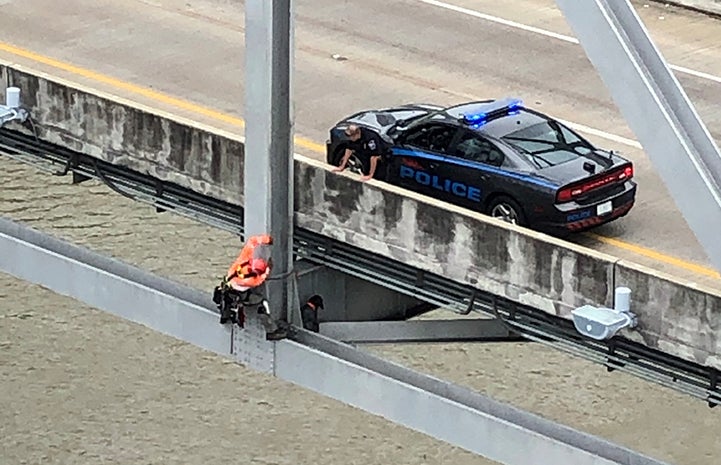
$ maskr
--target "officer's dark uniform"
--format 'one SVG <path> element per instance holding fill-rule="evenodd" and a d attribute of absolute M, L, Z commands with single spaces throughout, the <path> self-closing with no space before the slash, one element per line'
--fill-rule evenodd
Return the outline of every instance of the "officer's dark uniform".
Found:
<path fill-rule="evenodd" d="M 360 126 L 361 136 L 357 141 L 349 141 L 348 149 L 351 149 L 362 164 L 363 168 L 363 173 L 367 175 L 370 169 L 370 161 L 372 156 L 381 156 L 383 151 L 383 142 L 375 132 Z M 376 174 L 382 173 L 380 169 L 377 169 Z M 383 161 L 379 159 L 379 165 Z"/>
<path fill-rule="evenodd" d="M 318 295 L 314 295 L 300 308 L 303 326 L 307 330 L 315 332 L 319 332 L 319 323 L 318 310 L 324 308 L 324 305 L 322 297 Z"/>

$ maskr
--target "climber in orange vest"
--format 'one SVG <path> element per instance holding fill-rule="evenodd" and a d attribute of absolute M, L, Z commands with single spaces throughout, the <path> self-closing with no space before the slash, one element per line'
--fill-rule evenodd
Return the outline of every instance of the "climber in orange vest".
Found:
<path fill-rule="evenodd" d="M 270 247 L 272 244 L 272 238 L 268 235 L 259 235 L 250 237 L 235 261 L 230 267 L 227 272 L 226 279 L 231 287 L 236 290 L 242 292 L 255 288 L 263 284 L 269 275 L 271 270 Z"/>
<path fill-rule="evenodd" d="M 262 294 L 254 291 L 265 282 L 270 274 L 272 266 L 270 255 L 270 247 L 273 242 L 269 235 L 264 234 L 250 237 L 236 259 L 228 270 L 220 285 L 215 290 L 213 299 L 220 309 L 221 314 L 220 323 L 224 324 L 231 320 L 243 328 L 245 319 L 244 308 L 249 305 L 258 305 L 258 312 L 269 314 L 269 307 L 267 301 Z"/>

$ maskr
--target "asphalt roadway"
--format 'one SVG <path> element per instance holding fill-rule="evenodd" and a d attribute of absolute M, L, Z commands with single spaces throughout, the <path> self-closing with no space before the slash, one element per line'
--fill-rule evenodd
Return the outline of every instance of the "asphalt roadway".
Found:
<path fill-rule="evenodd" d="M 572 239 L 589 246 L 679 276 L 720 288 L 721 281 L 636 141 L 552 0 L 483 1 L 456 0 L 451 4 L 433 0 L 369 1 L 304 0 L 297 2 L 295 92 L 297 151 L 321 158 L 328 128 L 343 116 L 361 109 L 418 101 L 450 104 L 470 99 L 514 95 L 545 112 L 571 122 L 594 142 L 624 153 L 636 163 L 640 188 L 637 205 L 628 217 Z M 223 0 L 173 0 L 67 1 L 60 4 L 51 0 L 5 1 L 0 20 L 0 57 L 80 81 L 108 91 L 241 132 L 244 44 L 242 2 Z M 721 117 L 716 100 L 721 88 L 721 22 L 696 13 L 637 2 L 638 10 L 716 139 L 721 139 Z M 348 59 L 339 61 L 332 58 L 336 53 Z"/>
<path fill-rule="evenodd" d="M 188 346 L 89 309 L 73 301 L 4 276 L 0 280 L 0 435 L 3 439 L 2 463 L 216 463 L 233 457 L 240 463 L 489 463 L 471 455 L 366 414 L 234 366 Z M 624 152 L 637 163 L 641 191 L 637 207 L 628 218 L 598 231 L 605 239 L 578 238 L 596 247 L 661 269 L 715 283 L 703 253 L 641 151 L 635 147 L 630 133 L 577 44 L 522 25 L 570 34 L 552 1 L 455 2 L 487 15 L 482 18 L 418 0 L 347 2 L 299 1 L 295 84 L 297 151 L 315 156 L 330 124 L 356 109 L 417 100 L 451 103 L 477 96 L 517 95 L 551 114 L 591 128 L 592 139 Z M 242 107 L 243 5 L 229 1 L 98 1 L 0 0 L 0 57 L 238 132 Z M 715 464 L 720 451 L 718 412 L 692 399 L 536 346 L 488 345 L 381 346 L 373 349 L 414 368 L 458 382 L 530 410 L 678 464 Z M 239 245 L 225 234 L 133 204 L 100 186 L 78 187 L 0 158 L 0 213 L 199 288 L 209 288 Z M 721 83 L 720 23 L 697 14 L 639 4 L 640 12 L 671 63 L 709 75 L 678 74 L 713 133 L 718 127 L 713 100 Z M 333 53 L 347 56 L 347 61 L 332 60 Z M 498 16 L 518 23 L 500 25 Z"/>

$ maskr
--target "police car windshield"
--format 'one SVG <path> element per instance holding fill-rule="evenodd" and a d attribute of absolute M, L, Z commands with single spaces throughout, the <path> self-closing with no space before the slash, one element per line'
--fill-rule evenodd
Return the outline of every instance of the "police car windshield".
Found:
<path fill-rule="evenodd" d="M 544 119 L 540 122 L 503 136 L 502 140 L 506 142 L 528 158 L 531 163 L 539 168 L 550 167 L 565 163 L 593 152 L 594 148 L 587 142 L 558 122 Z"/>

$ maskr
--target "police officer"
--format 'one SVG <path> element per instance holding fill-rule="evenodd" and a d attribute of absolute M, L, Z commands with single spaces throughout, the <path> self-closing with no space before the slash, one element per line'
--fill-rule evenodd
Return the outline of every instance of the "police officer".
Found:
<path fill-rule="evenodd" d="M 324 303 L 322 297 L 319 295 L 314 295 L 300 308 L 303 326 L 307 330 L 315 332 L 319 332 L 319 319 L 318 310 L 324 308 Z"/>
<path fill-rule="evenodd" d="M 381 158 L 382 146 L 382 142 L 379 136 L 369 129 L 359 127 L 358 125 L 353 124 L 346 127 L 345 134 L 349 141 L 345 154 L 339 166 L 333 169 L 333 171 L 339 172 L 345 169 L 349 159 L 354 154 L 363 165 L 364 171 L 368 173 L 360 178 L 363 181 L 367 181 L 373 178 L 375 174 Z"/>

